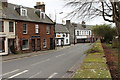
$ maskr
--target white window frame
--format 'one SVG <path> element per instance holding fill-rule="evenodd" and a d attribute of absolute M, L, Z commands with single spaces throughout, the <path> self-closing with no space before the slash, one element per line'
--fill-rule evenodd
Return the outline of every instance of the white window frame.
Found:
<path fill-rule="evenodd" d="M 88 29 L 87 31 L 87 35 L 90 35 L 88 33 Z"/>
<path fill-rule="evenodd" d="M 79 36 L 79 31 L 77 31 L 77 36 Z"/>
<path fill-rule="evenodd" d="M 38 24 L 36 24 L 35 27 L 35 33 L 38 34 L 40 33 L 40 29 L 39 31 L 40 28 Z"/>
<path fill-rule="evenodd" d="M 22 50 L 28 50 L 29 48 L 29 39 L 23 39 L 22 42 Z M 23 42 L 24 40 L 28 40 L 28 47 L 27 48 L 23 48 Z"/>
<path fill-rule="evenodd" d="M 81 29 L 80 31 L 80 36 L 81 34 Z"/>
<path fill-rule="evenodd" d="M 28 33 L 28 25 L 27 24 L 23 24 L 23 30 L 23 34 L 26 34 Z M 26 30 L 25 30 L 24 29 L 24 25 L 26 25 Z M 25 33 L 24 33 L 24 31 L 25 31 L 27 32 Z"/>
<path fill-rule="evenodd" d="M 45 12 L 40 12 L 40 19 L 45 19 Z"/>
<path fill-rule="evenodd" d="M 89 31 L 89 35 L 91 35 L 91 31 Z"/>
<path fill-rule="evenodd" d="M 66 43 L 69 43 L 68 39 L 66 39 Z"/>
<path fill-rule="evenodd" d="M 59 39 L 57 39 L 56 42 L 57 46 L 59 43 Z"/>
<path fill-rule="evenodd" d="M 14 32 L 14 22 L 10 21 L 9 22 L 9 32 L 10 32 Z M 12 31 L 11 30 L 10 22 L 11 24 L 12 22 Z"/>
<path fill-rule="evenodd" d="M 84 35 L 84 31 L 82 29 L 82 35 Z"/>
<path fill-rule="evenodd" d="M 21 16 L 27 16 L 27 9 L 23 8 L 21 8 Z M 23 11 L 25 11 L 25 14 L 23 14 Z"/>
<path fill-rule="evenodd" d="M 43 39 L 43 48 L 47 48 L 47 40 L 45 39 Z M 44 43 L 44 41 L 45 41 L 45 42 Z"/>
<path fill-rule="evenodd" d="M 85 35 L 85 31 L 83 29 L 83 35 Z"/>
<path fill-rule="evenodd" d="M 51 27 L 52 26 L 48 25 L 46 27 L 46 34 L 50 34 L 51 32 Z M 49 27 L 49 32 L 48 30 Z"/>
<path fill-rule="evenodd" d="M 66 37 L 68 37 L 68 33 L 66 33 Z"/>
<path fill-rule="evenodd" d="M 84 35 L 86 35 L 86 29 L 84 32 Z"/>

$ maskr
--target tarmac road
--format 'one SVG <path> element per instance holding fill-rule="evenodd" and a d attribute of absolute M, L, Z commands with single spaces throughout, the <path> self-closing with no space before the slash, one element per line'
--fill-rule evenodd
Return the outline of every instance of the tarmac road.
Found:
<path fill-rule="evenodd" d="M 32 78 L 49 78 L 47 79 L 54 78 L 62 78 L 70 68 L 74 66 L 75 64 L 80 63 L 82 62 L 85 56 L 84 52 L 90 48 L 91 47 L 90 43 L 80 43 L 82 44 L 77 44 L 74 46 L 68 48 L 62 49 L 58 51 L 52 53 L 41 55 L 34 56 L 26 58 L 22 58 L 17 60 L 13 60 L 5 62 L 2 63 L 3 76 L 1 77 L 6 78 L 26 78 L 26 80 L 28 80 Z"/>

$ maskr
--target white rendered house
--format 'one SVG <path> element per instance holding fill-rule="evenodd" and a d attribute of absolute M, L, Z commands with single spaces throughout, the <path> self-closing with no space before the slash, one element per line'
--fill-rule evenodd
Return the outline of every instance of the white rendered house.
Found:
<path fill-rule="evenodd" d="M 10 51 L 11 53 L 10 47 L 13 46 L 14 46 L 15 34 L 15 21 L 11 20 L 1 20 L 0 23 L 0 55 L 5 55 L 9 53 Z"/>
<path fill-rule="evenodd" d="M 58 23 L 55 27 L 56 39 L 56 44 L 57 46 L 61 46 L 70 45 L 70 34 L 68 30 L 65 25 L 59 24 Z"/>
<path fill-rule="evenodd" d="M 87 24 L 86 28 L 84 28 L 79 24 L 78 23 L 76 28 L 75 26 L 75 34 L 77 43 L 86 42 L 91 42 L 92 40 L 92 26 L 88 25 Z"/>

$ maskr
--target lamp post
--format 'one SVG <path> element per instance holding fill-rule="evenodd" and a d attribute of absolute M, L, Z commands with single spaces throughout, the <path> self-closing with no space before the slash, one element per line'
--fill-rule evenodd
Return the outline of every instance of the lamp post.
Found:
<path fill-rule="evenodd" d="M 75 44 L 75 25 L 74 27 L 74 46 Z"/>
<path fill-rule="evenodd" d="M 56 9 L 55 11 L 55 15 L 54 28 L 54 49 L 56 49 L 56 40 L 55 35 L 56 37 L 55 28 L 57 20 L 57 16 Z M 59 12 L 58 14 L 62 14 L 64 12 Z"/>
<path fill-rule="evenodd" d="M 63 32 L 63 38 L 61 40 L 61 47 L 63 47 L 64 43 L 64 39 L 65 35 Z"/>

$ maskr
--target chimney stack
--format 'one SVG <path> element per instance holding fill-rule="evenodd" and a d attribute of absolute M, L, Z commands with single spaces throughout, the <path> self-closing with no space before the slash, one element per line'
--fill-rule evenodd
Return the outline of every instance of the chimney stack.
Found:
<path fill-rule="evenodd" d="M 43 12 L 45 12 L 45 6 L 44 2 L 36 2 L 36 6 L 34 6 L 34 8 L 39 9 Z"/>
<path fill-rule="evenodd" d="M 2 4 L 2 7 L 8 7 L 8 1 L 6 0 L 1 0 Z"/>
<path fill-rule="evenodd" d="M 70 20 L 66 20 L 66 26 L 69 31 L 70 29 L 71 25 L 70 27 L 71 21 Z"/>

